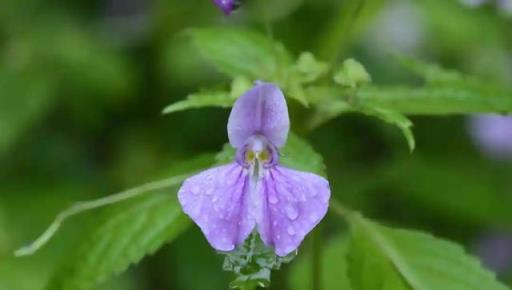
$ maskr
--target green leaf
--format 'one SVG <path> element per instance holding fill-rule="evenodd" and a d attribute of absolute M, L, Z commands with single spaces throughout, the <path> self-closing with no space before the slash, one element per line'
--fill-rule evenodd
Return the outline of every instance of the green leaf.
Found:
<path fill-rule="evenodd" d="M 333 78 L 334 82 L 342 86 L 355 89 L 356 88 L 371 82 L 371 77 L 366 70 L 362 64 L 353 59 L 348 59 L 343 62 L 341 67 L 335 72 Z"/>
<path fill-rule="evenodd" d="M 222 72 L 232 77 L 244 76 L 254 79 L 269 80 L 280 79 L 278 75 L 284 73 L 283 68 L 287 67 L 291 65 L 291 56 L 280 43 L 275 42 L 264 36 L 249 30 L 241 29 L 216 27 L 218 28 L 210 28 L 194 29 L 190 30 L 190 34 L 196 47 L 204 58 L 215 66 Z"/>
<path fill-rule="evenodd" d="M 497 290 L 508 290 L 506 286 L 497 281 L 494 274 L 484 269 L 476 258 L 468 255 L 461 246 L 445 240 L 436 238 L 428 234 L 416 231 L 389 228 L 378 224 L 356 214 L 351 217 L 352 236 L 349 248 L 349 275 L 353 290 L 379 290 L 383 289 L 402 290 L 430 290 L 439 289 L 462 290 L 474 289 Z"/>
<path fill-rule="evenodd" d="M 76 254 L 70 258 L 60 271 L 57 271 L 47 287 L 48 290 L 86 290 L 114 275 L 118 274 L 124 271 L 132 264 L 138 263 L 144 256 L 152 254 L 166 243 L 170 242 L 175 239 L 190 225 L 190 221 L 183 213 L 177 200 L 176 193 L 184 177 L 174 179 L 174 184 L 167 183 L 167 189 L 160 189 L 113 205 L 102 212 L 101 218 L 91 230 L 88 238 L 78 243 Z M 179 162 L 175 165 L 176 170 L 169 170 L 177 175 L 185 170 L 195 171 L 210 166 L 213 158 L 207 155 L 201 155 L 189 161 Z"/>
<path fill-rule="evenodd" d="M 293 252 L 284 257 L 277 256 L 272 248 L 265 245 L 258 234 L 253 233 L 244 243 L 233 251 L 226 253 L 223 269 L 235 273 L 236 279 L 230 283 L 230 287 L 236 289 L 251 289 L 257 287 L 269 287 L 271 280 L 271 271 L 280 269 L 283 264 L 291 262 L 298 253 Z"/>
<path fill-rule="evenodd" d="M 129 265 L 139 262 L 144 256 L 152 254 L 165 243 L 173 240 L 189 226 L 189 221 L 183 213 L 175 197 L 176 187 L 174 189 L 151 194 L 112 208 L 106 215 L 105 221 L 100 224 L 92 232 L 89 238 L 78 247 L 76 257 L 68 268 L 58 272 L 55 280 L 46 289 L 78 290 L 83 289 L 89 289 L 113 275 L 123 272 Z"/>
<path fill-rule="evenodd" d="M 195 108 L 210 107 L 217 107 L 226 108 L 230 107 L 234 103 L 235 99 L 232 98 L 229 93 L 219 91 L 215 92 L 202 92 L 196 93 L 189 95 L 186 99 L 172 104 L 168 106 L 163 110 L 163 114 L 168 114 L 176 112 Z"/>
<path fill-rule="evenodd" d="M 373 104 L 360 99 L 360 90 L 355 91 L 330 87 L 310 87 L 308 90 L 309 98 L 315 102 L 315 111 L 309 121 L 309 127 L 314 128 L 324 123 L 345 113 L 361 113 L 370 116 L 376 117 L 390 124 L 397 126 L 401 131 L 406 140 L 411 151 L 415 148 L 415 141 L 411 130 L 412 122 L 405 116 L 399 112 L 377 104 Z"/>
<path fill-rule="evenodd" d="M 313 54 L 309 52 L 304 52 L 300 54 L 300 55 L 294 68 L 299 77 L 301 82 L 306 83 L 315 81 L 322 76 L 327 73 L 328 66 L 325 62 L 321 62 L 317 60 Z"/>
<path fill-rule="evenodd" d="M 433 86 L 428 86 L 420 88 L 416 88 L 401 86 L 373 86 L 361 88 L 358 92 L 358 97 L 359 101 L 369 106 L 376 106 L 393 110 L 404 114 L 427 115 L 463 114 L 478 113 L 503 113 L 512 112 L 512 91 L 467 86 L 458 84 L 453 85 Z"/>
<path fill-rule="evenodd" d="M 325 176 L 325 167 L 322 156 L 316 152 L 308 142 L 294 134 L 290 133 L 286 144 L 280 151 L 280 164 L 284 166 L 298 170 L 310 172 Z M 230 144 L 225 144 L 222 151 L 217 154 L 216 158 L 217 164 L 223 164 L 233 162 L 236 152 L 231 146 Z"/>
<path fill-rule="evenodd" d="M 367 115 L 376 117 L 386 122 L 396 126 L 400 129 L 408 144 L 410 150 L 413 151 L 415 147 L 415 140 L 411 128 L 413 124 L 408 118 L 400 113 L 386 109 L 377 107 L 363 106 L 358 106 L 357 109 L 360 112 Z"/>
<path fill-rule="evenodd" d="M 336 237 L 326 242 L 322 247 L 321 281 L 322 289 L 327 290 L 350 290 L 351 288 L 349 279 L 347 275 L 347 264 L 346 257 L 348 253 L 348 238 L 344 236 L 336 236 Z M 291 271 L 288 277 L 288 282 L 291 290 L 310 290 L 312 283 L 312 268 L 312 258 L 310 252 L 303 252 L 299 257 L 292 265 Z"/>

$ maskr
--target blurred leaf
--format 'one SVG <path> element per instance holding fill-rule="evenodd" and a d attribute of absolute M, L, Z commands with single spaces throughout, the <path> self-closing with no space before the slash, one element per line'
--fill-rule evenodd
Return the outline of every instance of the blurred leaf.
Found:
<path fill-rule="evenodd" d="M 498 178 L 491 168 L 474 160 L 448 160 L 437 158 L 424 158 L 418 157 L 404 162 L 399 162 L 382 170 L 383 175 L 390 177 L 400 189 L 398 192 L 403 193 L 404 198 L 418 202 L 421 206 L 430 208 L 439 214 L 444 214 L 446 218 L 451 220 L 456 219 L 465 222 L 470 222 L 485 225 L 492 224 L 498 226 L 512 227 L 512 213 L 510 209 L 512 198 L 509 193 L 509 183 L 500 184 Z"/>
<path fill-rule="evenodd" d="M 326 241 L 322 248 L 321 268 L 322 270 L 321 282 L 324 290 L 351 290 L 350 283 L 347 274 L 347 264 L 346 257 L 348 253 L 348 238 L 341 236 L 337 236 L 331 240 Z M 293 264 L 291 270 L 288 280 L 289 281 L 290 289 L 297 290 L 310 290 L 312 283 L 311 271 L 312 261 L 311 253 L 307 252 L 303 252 Z"/>
<path fill-rule="evenodd" d="M 44 78 L 39 78 L 22 74 L 16 74 L 12 72 L 4 70 L 0 70 L 0 155 L 8 149 L 27 130 L 43 117 L 54 101 L 54 87 L 52 82 Z"/>
<path fill-rule="evenodd" d="M 191 29 L 189 32 L 196 47 L 205 60 L 211 63 L 222 72 L 233 78 L 237 78 L 244 77 L 253 80 L 258 80 L 274 82 L 280 86 L 285 90 L 287 96 L 295 99 L 305 106 L 307 106 L 308 102 L 301 86 L 301 79 L 293 69 L 293 64 L 292 57 L 282 44 L 260 34 L 246 29 L 226 28 L 216 27 L 218 28 L 211 28 Z"/>
<path fill-rule="evenodd" d="M 340 68 L 338 68 L 333 77 L 334 82 L 342 86 L 355 89 L 356 88 L 371 82 L 371 77 L 366 70 L 364 66 L 360 63 L 353 59 L 348 59 L 343 62 Z"/>
<path fill-rule="evenodd" d="M 226 108 L 231 107 L 235 100 L 231 97 L 229 93 L 218 91 L 220 92 L 205 92 L 195 93 L 188 96 L 186 100 L 176 102 L 168 106 L 163 110 L 163 114 L 168 114 L 176 112 L 195 108 L 210 107 L 217 107 Z"/>
<path fill-rule="evenodd" d="M 402 86 L 374 86 L 362 88 L 358 91 L 358 96 L 359 100 L 369 106 L 377 106 L 391 109 L 404 114 L 429 115 L 461 114 L 480 113 L 501 113 L 512 112 L 512 93 L 505 90 L 501 90 L 489 91 L 476 88 L 471 88 L 454 84 L 455 85 L 429 86 L 421 88 L 414 88 Z"/>
<path fill-rule="evenodd" d="M 300 54 L 300 55 L 294 68 L 300 79 L 302 83 L 307 83 L 315 81 L 322 76 L 327 73 L 328 69 L 328 65 L 325 63 L 317 60 L 313 54 L 309 52 L 304 52 Z"/>
<path fill-rule="evenodd" d="M 232 28 L 209 28 L 195 29 L 189 30 L 196 47 L 205 59 L 213 64 L 221 71 L 232 77 L 245 76 L 253 79 L 270 80 L 279 79 L 278 75 L 284 73 L 283 69 L 291 65 L 291 56 L 282 45 L 271 40 L 264 36 L 249 30 Z"/>
<path fill-rule="evenodd" d="M 506 286 L 497 281 L 494 274 L 484 269 L 478 260 L 466 254 L 462 247 L 454 243 L 444 240 L 435 238 L 428 234 L 417 231 L 394 229 L 377 224 L 358 215 L 351 217 L 352 237 L 349 247 L 349 276 L 354 290 L 378 290 L 382 289 L 405 290 L 413 289 L 418 290 L 444 289 L 457 290 L 477 289 L 494 290 L 508 290 Z"/>
<path fill-rule="evenodd" d="M 280 158 L 279 163 L 284 166 L 294 169 L 303 171 L 312 172 L 324 176 L 326 175 L 325 171 L 325 167 L 322 156 L 316 152 L 308 142 L 293 133 L 289 133 L 287 142 L 280 152 Z M 218 164 L 223 164 L 233 162 L 235 158 L 236 150 L 229 144 L 225 144 L 222 151 L 217 154 L 216 159 Z"/>

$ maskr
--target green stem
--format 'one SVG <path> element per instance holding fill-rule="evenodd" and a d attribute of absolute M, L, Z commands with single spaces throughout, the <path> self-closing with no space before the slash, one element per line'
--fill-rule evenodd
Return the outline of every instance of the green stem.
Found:
<path fill-rule="evenodd" d="M 21 248 L 15 251 L 14 255 L 18 257 L 32 255 L 48 242 L 60 228 L 63 222 L 69 218 L 82 212 L 102 207 L 136 197 L 148 192 L 162 189 L 177 185 L 185 179 L 189 175 L 181 175 L 162 180 L 147 183 L 140 186 L 119 193 L 94 200 L 74 203 L 75 204 L 58 214 L 54 220 L 42 235 L 37 238 L 34 242 L 27 246 Z"/>
<path fill-rule="evenodd" d="M 334 212 L 348 221 L 352 219 L 354 215 L 357 215 L 357 212 L 347 207 L 338 201 L 334 199 L 331 199 L 330 203 L 330 207 Z"/>

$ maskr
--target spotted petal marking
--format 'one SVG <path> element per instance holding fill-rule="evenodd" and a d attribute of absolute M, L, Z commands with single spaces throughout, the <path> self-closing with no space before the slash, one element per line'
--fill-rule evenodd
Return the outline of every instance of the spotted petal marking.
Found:
<path fill-rule="evenodd" d="M 297 249 L 306 235 L 320 222 L 327 212 L 330 195 L 330 191 L 329 184 L 327 180 L 315 174 L 302 172 L 278 166 L 269 170 L 263 179 L 262 194 L 264 200 L 263 213 L 263 217 L 258 226 L 261 238 L 268 245 L 274 247 L 277 255 L 281 256 L 285 256 Z"/>
<path fill-rule="evenodd" d="M 248 189 L 249 184 L 247 171 L 237 164 L 233 163 L 228 165 L 213 168 L 200 173 L 187 179 L 181 188 L 178 193 L 178 197 L 184 211 L 199 226 L 209 242 L 211 246 L 220 251 L 230 251 L 245 240 L 254 228 L 255 224 L 253 220 L 248 218 L 247 209 L 247 203 L 244 192 Z"/>

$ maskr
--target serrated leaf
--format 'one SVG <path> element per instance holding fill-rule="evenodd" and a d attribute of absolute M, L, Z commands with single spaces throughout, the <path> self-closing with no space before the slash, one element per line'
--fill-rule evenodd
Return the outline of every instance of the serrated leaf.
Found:
<path fill-rule="evenodd" d="M 264 36 L 249 30 L 232 28 L 218 28 L 210 28 L 194 29 L 190 30 L 193 42 L 203 57 L 222 72 L 233 77 L 244 76 L 254 79 L 268 80 L 279 79 L 277 76 L 282 72 L 283 68 L 291 65 L 291 57 L 281 44 L 275 42 Z"/>
<path fill-rule="evenodd" d="M 189 226 L 189 220 L 182 213 L 181 209 L 174 196 L 175 189 L 151 194 L 117 207 L 107 214 L 106 221 L 93 230 L 88 240 L 77 249 L 77 258 L 69 268 L 58 274 L 57 279 L 51 283 L 47 289 L 76 290 L 89 289 L 111 276 L 123 272 L 129 265 L 139 262 L 145 255 L 152 254 L 165 243 L 175 238 Z"/>
<path fill-rule="evenodd" d="M 316 152 L 308 142 L 294 134 L 290 133 L 286 144 L 280 151 L 280 158 L 279 163 L 284 166 L 303 171 L 310 172 L 325 176 L 325 167 L 322 156 Z M 225 144 L 222 151 L 219 152 L 216 156 L 216 160 L 218 164 L 223 164 L 233 162 L 236 152 L 236 150 L 232 148 L 230 144 Z"/>
<path fill-rule="evenodd" d="M 116 274 L 123 272 L 131 265 L 139 262 L 144 256 L 152 254 L 162 246 L 178 237 L 191 224 L 189 219 L 184 215 L 176 197 L 176 193 L 180 184 L 185 177 L 180 175 L 173 182 L 174 186 L 169 183 L 169 187 L 153 192 L 113 205 L 105 210 L 96 225 L 91 230 L 88 238 L 78 244 L 76 255 L 71 257 L 61 270 L 56 272 L 46 289 L 51 290 L 86 290 Z M 176 170 L 169 170 L 174 173 L 181 172 L 185 170 L 195 171 L 210 166 L 213 158 L 208 155 L 201 155 L 194 159 L 176 164 Z"/>
<path fill-rule="evenodd" d="M 179 101 L 168 106 L 163 110 L 163 114 L 168 114 L 180 111 L 197 108 L 208 107 L 217 107 L 226 108 L 231 107 L 236 99 L 232 98 L 229 93 L 220 91 L 215 92 L 201 92 L 192 94 L 188 96 L 185 100 Z"/>
<path fill-rule="evenodd" d="M 430 290 L 439 289 L 462 290 L 474 289 L 491 290 L 508 290 L 506 286 L 496 280 L 495 275 L 483 268 L 478 260 L 465 253 L 462 247 L 452 242 L 436 238 L 428 234 L 416 231 L 395 229 L 381 225 L 354 214 L 351 219 L 352 236 L 349 248 L 349 275 L 353 290 L 380 290 L 384 289 L 401 290 Z"/>
<path fill-rule="evenodd" d="M 323 290 L 351 290 L 350 283 L 347 274 L 347 264 L 346 257 L 348 253 L 348 238 L 344 236 L 338 236 L 326 242 L 322 245 L 321 284 Z M 312 283 L 312 260 L 311 253 L 304 251 L 292 265 L 290 274 L 288 277 L 288 282 L 291 290 L 310 290 Z"/>

